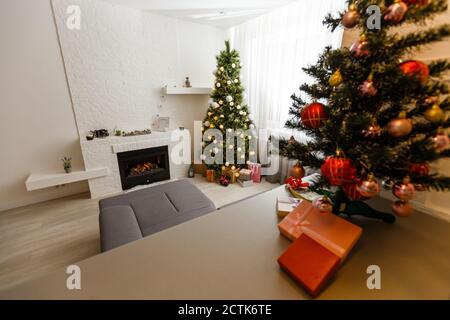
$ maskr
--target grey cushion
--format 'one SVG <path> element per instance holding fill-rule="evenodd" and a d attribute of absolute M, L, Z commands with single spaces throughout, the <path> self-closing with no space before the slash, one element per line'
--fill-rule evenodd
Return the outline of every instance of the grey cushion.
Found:
<path fill-rule="evenodd" d="M 109 250 L 113 248 L 149 235 L 216 210 L 213 202 L 188 180 L 178 180 L 102 200 L 99 202 L 100 210 L 100 233 L 101 237 L 102 251 Z M 139 235 L 136 231 L 136 224 L 139 230 Z M 123 215 L 119 214 L 123 211 Z"/>

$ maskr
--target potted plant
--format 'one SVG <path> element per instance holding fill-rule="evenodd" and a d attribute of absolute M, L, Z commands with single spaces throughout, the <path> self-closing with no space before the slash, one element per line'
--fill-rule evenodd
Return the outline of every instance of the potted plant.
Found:
<path fill-rule="evenodd" d="M 72 166 L 71 162 L 72 158 L 70 157 L 64 157 L 61 159 L 63 163 L 64 172 L 65 171 L 66 173 L 70 173 L 72 170 Z"/>

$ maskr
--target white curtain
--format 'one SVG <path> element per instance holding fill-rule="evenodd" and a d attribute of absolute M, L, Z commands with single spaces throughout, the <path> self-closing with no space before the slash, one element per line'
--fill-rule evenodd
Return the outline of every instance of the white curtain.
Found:
<path fill-rule="evenodd" d="M 321 22 L 328 13 L 336 13 L 345 8 L 345 0 L 318 0 L 310 1 L 302 0 L 285 6 L 230 29 L 230 38 L 232 46 L 240 52 L 243 69 L 242 67 L 243 84 L 246 90 L 248 105 L 255 118 L 256 128 L 264 128 L 283 132 L 284 124 L 288 117 L 288 111 L 291 104 L 290 96 L 294 93 L 300 94 L 298 88 L 302 83 L 312 81 L 300 68 L 315 63 L 325 46 L 330 45 L 334 48 L 340 47 L 343 33 L 341 27 L 332 34 Z M 291 135 L 290 131 L 284 134 Z"/>

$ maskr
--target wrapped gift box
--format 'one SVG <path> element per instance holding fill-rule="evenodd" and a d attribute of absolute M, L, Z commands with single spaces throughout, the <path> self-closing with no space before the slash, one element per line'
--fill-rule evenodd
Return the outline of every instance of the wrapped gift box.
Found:
<path fill-rule="evenodd" d="M 247 181 L 251 180 L 251 170 L 247 169 L 241 169 L 239 172 L 239 179 L 243 181 Z"/>
<path fill-rule="evenodd" d="M 208 182 L 215 182 L 215 174 L 214 170 L 209 169 L 207 170 L 206 171 L 206 178 Z"/>
<path fill-rule="evenodd" d="M 332 252 L 305 234 L 302 234 L 278 259 L 279 266 L 285 271 L 303 287 L 312 297 L 316 297 L 324 287 L 329 279 L 332 277 L 339 267 L 341 259 Z"/>
<path fill-rule="evenodd" d="M 346 257 L 361 236 L 362 232 L 361 228 L 338 216 L 332 213 L 325 213 L 314 207 L 307 201 L 301 201 L 299 205 L 281 221 L 278 225 L 280 233 L 292 240 L 299 238 L 304 233 L 338 256 L 344 261 Z"/>
<path fill-rule="evenodd" d="M 239 170 L 238 168 L 232 169 L 233 168 L 230 166 L 226 167 L 225 165 L 222 169 L 222 175 L 223 175 L 229 178 L 231 184 L 237 182 L 237 178 L 239 177 Z"/>
<path fill-rule="evenodd" d="M 251 177 L 253 181 L 253 182 L 260 183 L 261 181 L 261 164 L 257 163 L 251 163 L 248 165 L 248 169 L 251 170 Z"/>
<path fill-rule="evenodd" d="M 294 210 L 294 209 L 301 201 L 300 199 L 286 196 L 278 196 L 277 199 L 277 213 L 279 217 L 283 218 L 288 214 Z"/>

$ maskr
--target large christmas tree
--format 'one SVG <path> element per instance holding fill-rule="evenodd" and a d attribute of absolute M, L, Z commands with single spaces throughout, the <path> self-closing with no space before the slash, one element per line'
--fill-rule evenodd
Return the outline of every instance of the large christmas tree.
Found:
<path fill-rule="evenodd" d="M 248 107 L 244 102 L 244 89 L 241 83 L 240 73 L 242 65 L 239 58 L 239 54 L 235 49 L 231 50 L 229 42 L 225 41 L 225 49 L 216 57 L 217 63 L 217 69 L 213 71 L 215 76 L 214 87 L 210 97 L 207 113 L 204 119 L 202 130 L 204 134 L 203 151 L 202 159 L 204 160 L 207 168 L 215 170 L 218 175 L 221 171 L 223 166 L 230 167 L 240 168 L 245 166 L 249 159 L 255 157 L 255 151 L 249 150 L 250 145 L 250 141 L 255 135 L 250 133 L 255 127 L 253 123 L 253 117 L 249 112 Z"/>
<path fill-rule="evenodd" d="M 374 210 L 362 201 L 376 196 L 380 191 L 380 184 L 391 190 L 398 200 L 392 204 L 392 211 L 399 216 L 408 216 L 412 211 L 411 201 L 416 191 L 434 190 L 449 191 L 450 178 L 430 172 L 429 163 L 450 156 L 449 139 L 446 129 L 450 126 L 446 112 L 450 109 L 449 88 L 442 78 L 442 74 L 450 69 L 450 62 L 445 60 L 434 61 L 427 64 L 411 58 L 416 50 L 424 45 L 441 40 L 450 35 L 450 26 L 446 24 L 438 27 L 419 29 L 415 32 L 400 36 L 394 29 L 408 23 L 424 26 L 429 19 L 448 9 L 446 0 L 359 0 L 348 2 L 348 9 L 337 16 L 328 15 L 323 22 L 334 31 L 340 25 L 350 28 L 358 28 L 361 37 L 350 47 L 333 50 L 328 46 L 315 64 L 302 69 L 315 79 L 314 83 L 301 85 L 300 90 L 306 94 L 292 96 L 293 104 L 290 110 L 291 119 L 286 122 L 286 127 L 305 131 L 310 139 L 303 143 L 292 138 L 288 141 L 282 141 L 281 151 L 290 158 L 299 159 L 303 165 L 321 169 L 321 177 L 313 189 L 332 190 L 331 197 L 334 213 L 360 214 L 393 222 L 394 216 Z M 370 18 L 366 10 L 371 5 L 377 5 L 381 14 L 378 22 L 375 15 Z"/>

